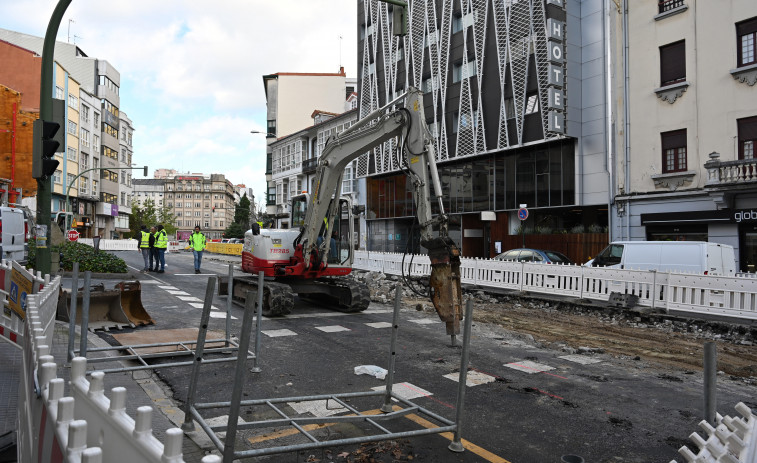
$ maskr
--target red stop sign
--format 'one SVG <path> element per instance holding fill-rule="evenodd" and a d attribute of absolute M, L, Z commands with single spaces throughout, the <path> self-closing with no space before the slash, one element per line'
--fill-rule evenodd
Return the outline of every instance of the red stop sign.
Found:
<path fill-rule="evenodd" d="M 67 232 L 67 236 L 68 240 L 73 242 L 77 241 L 80 235 L 78 231 L 74 230 L 70 230 Z"/>

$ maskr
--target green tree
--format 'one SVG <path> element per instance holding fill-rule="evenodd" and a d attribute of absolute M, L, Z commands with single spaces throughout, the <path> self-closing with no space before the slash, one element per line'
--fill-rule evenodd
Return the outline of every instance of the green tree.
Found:
<path fill-rule="evenodd" d="M 133 235 L 136 235 L 143 225 L 147 226 L 148 228 L 157 224 L 157 213 L 153 199 L 146 199 L 143 204 L 135 203 L 132 207 L 132 212 L 129 218 L 129 226 Z"/>
<path fill-rule="evenodd" d="M 242 197 L 239 202 L 235 207 L 235 211 L 234 222 L 240 225 L 246 229 L 250 226 L 250 201 L 245 193 Z"/>
<path fill-rule="evenodd" d="M 167 206 L 156 208 L 153 200 L 148 198 L 142 204 L 136 203 L 132 206 L 132 213 L 129 220 L 129 226 L 133 235 L 136 235 L 144 224 L 148 229 L 159 224 L 163 224 L 167 234 L 171 235 L 175 233 L 177 229 L 175 225 L 176 217 Z"/>
<path fill-rule="evenodd" d="M 246 226 L 244 229 L 241 224 L 235 222 L 230 224 L 228 228 L 224 231 L 224 238 L 244 238 L 244 234 L 246 230 Z"/>

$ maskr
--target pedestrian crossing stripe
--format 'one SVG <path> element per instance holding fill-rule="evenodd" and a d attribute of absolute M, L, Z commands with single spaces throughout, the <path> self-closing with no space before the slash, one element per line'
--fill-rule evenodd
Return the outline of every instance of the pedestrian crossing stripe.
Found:
<path fill-rule="evenodd" d="M 331 333 L 345 331 L 351 331 L 350 329 L 339 325 L 333 325 L 329 326 L 325 326 L 315 327 L 317 329 L 324 332 Z"/>
<path fill-rule="evenodd" d="M 173 286 L 166 286 L 162 285 L 158 287 L 165 290 L 179 290 L 179 289 Z"/>
<path fill-rule="evenodd" d="M 441 321 L 428 318 L 423 318 L 425 319 L 419 319 L 409 320 L 410 322 L 422 325 L 432 324 L 441 323 Z"/>
<path fill-rule="evenodd" d="M 180 290 L 167 290 L 167 292 L 173 295 L 182 296 L 189 296 L 190 294 L 184 291 Z"/>
<path fill-rule="evenodd" d="M 392 387 L 392 393 L 404 400 L 411 400 L 416 398 L 433 396 L 432 393 L 408 382 L 394 384 Z M 377 391 L 385 391 L 387 387 L 383 385 L 381 386 L 373 387 L 372 390 Z"/>
<path fill-rule="evenodd" d="M 504 364 L 504 366 L 520 371 L 530 374 L 539 373 L 552 370 L 556 368 L 546 365 L 527 360 L 522 361 L 510 363 L 508 364 Z"/>
<path fill-rule="evenodd" d="M 467 372 L 466 381 L 466 386 L 471 387 L 489 383 L 494 382 L 496 378 L 493 376 L 473 370 Z M 455 372 L 442 376 L 449 379 L 459 383 L 460 372 Z"/>
<path fill-rule="evenodd" d="M 226 317 L 226 313 L 222 312 L 218 312 L 212 311 L 208 315 L 212 318 L 220 318 L 225 319 Z M 231 316 L 232 321 L 233 320 L 237 320 L 237 317 L 233 316 Z"/>
<path fill-rule="evenodd" d="M 277 337 L 294 336 L 298 334 L 288 329 L 280 329 L 278 330 L 262 330 L 261 333 L 262 333 L 269 337 Z"/>
<path fill-rule="evenodd" d="M 383 328 L 388 328 L 392 327 L 392 324 L 388 322 L 374 322 L 370 323 L 366 323 L 364 324 L 372 328 L 378 328 L 376 329 Z"/>
<path fill-rule="evenodd" d="M 561 356 L 559 358 L 584 365 L 600 363 L 602 360 L 595 358 L 577 354 Z"/>

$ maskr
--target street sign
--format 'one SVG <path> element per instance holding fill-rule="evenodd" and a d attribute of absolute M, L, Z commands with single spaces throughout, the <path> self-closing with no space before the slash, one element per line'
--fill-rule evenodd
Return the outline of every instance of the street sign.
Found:
<path fill-rule="evenodd" d="M 67 232 L 67 236 L 68 240 L 73 242 L 77 241 L 80 235 L 78 231 L 74 230 L 70 230 Z"/>
<path fill-rule="evenodd" d="M 527 208 L 523 207 L 521 207 L 518 211 L 518 218 L 522 221 L 526 220 L 528 217 L 528 213 L 529 215 Z"/>

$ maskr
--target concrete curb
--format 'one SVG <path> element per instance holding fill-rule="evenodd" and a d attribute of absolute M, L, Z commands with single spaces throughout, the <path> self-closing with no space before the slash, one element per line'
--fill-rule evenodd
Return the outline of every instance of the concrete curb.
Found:
<path fill-rule="evenodd" d="M 90 278 L 94 279 L 123 280 L 134 280 L 138 279 L 139 273 L 135 272 L 129 272 L 127 273 L 92 273 Z M 58 276 L 65 278 L 71 278 L 74 272 L 66 271 L 58 272 Z M 83 277 L 84 271 L 79 271 L 79 277 L 82 278 Z"/>

